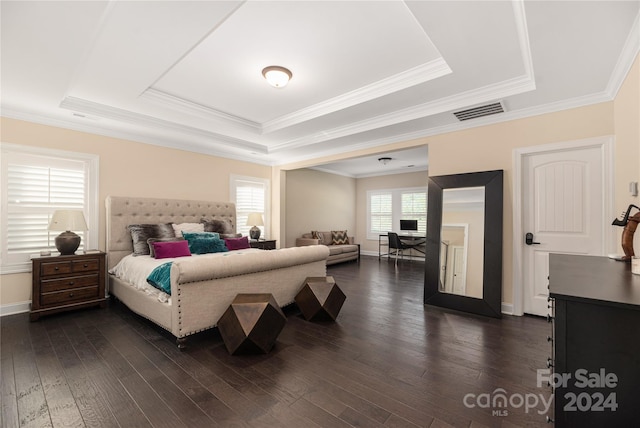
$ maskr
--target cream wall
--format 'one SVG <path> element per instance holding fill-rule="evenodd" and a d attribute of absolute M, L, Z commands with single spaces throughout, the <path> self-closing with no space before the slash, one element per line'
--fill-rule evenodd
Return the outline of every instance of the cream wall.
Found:
<path fill-rule="evenodd" d="M 338 230 L 347 230 L 350 237 L 354 235 L 356 227 L 356 180 L 353 178 L 332 174 L 310 169 L 287 171 L 285 192 L 286 196 L 285 210 L 286 214 L 285 241 L 286 247 L 295 246 L 295 239 L 305 233 L 309 233 L 313 230 L 325 231 Z"/>
<path fill-rule="evenodd" d="M 367 191 L 375 190 L 416 187 L 426 187 L 428 183 L 428 171 L 419 171 L 421 172 L 388 175 L 373 177 L 361 178 L 357 179 L 357 192 L 356 209 L 357 223 L 356 242 L 361 244 L 361 251 L 363 254 L 378 255 L 378 239 L 371 240 L 367 239 Z"/>
<path fill-rule="evenodd" d="M 632 197 L 628 191 L 628 184 L 633 181 L 640 182 L 640 56 L 635 62 L 630 72 L 624 82 L 614 102 L 614 123 L 616 138 L 616 153 L 615 158 L 616 172 L 615 205 L 617 214 L 626 209 L 630 203 L 640 207 L 640 196 Z M 636 254 L 640 253 L 640 230 L 634 236 L 634 248 Z M 617 248 L 620 248 L 620 244 L 622 229 L 618 228 L 617 234 Z"/>
<path fill-rule="evenodd" d="M 234 174 L 271 179 L 271 167 L 156 146 L 10 119 L 1 118 L 1 142 L 94 154 L 100 156 L 99 175 L 100 224 L 99 248 L 105 249 L 105 210 L 104 203 L 106 196 L 133 196 L 228 201 L 230 190 L 229 176 Z M 0 275 L 0 305 L 4 306 L 31 300 L 31 273 Z"/>
<path fill-rule="evenodd" d="M 507 304 L 513 303 L 513 168 L 513 149 L 612 135 L 615 139 L 614 190 L 614 203 L 616 212 L 621 212 L 631 203 L 640 206 L 638 199 L 630 197 L 627 190 L 629 181 L 638 181 L 640 173 L 640 68 L 637 57 L 634 64 L 613 101 L 484 126 L 359 151 L 283 166 L 283 169 L 304 167 L 322 162 L 328 162 L 343 158 L 350 158 L 384 152 L 428 144 L 429 152 L 429 174 L 433 176 L 500 169 L 504 170 L 503 245 L 503 302 Z M 366 210 L 366 203 L 358 199 L 358 237 L 367 223 L 362 210 Z M 635 248 L 640 248 L 640 232 L 635 235 Z M 368 244 L 366 249 L 373 250 Z M 362 196 L 359 188 L 358 197 Z"/>

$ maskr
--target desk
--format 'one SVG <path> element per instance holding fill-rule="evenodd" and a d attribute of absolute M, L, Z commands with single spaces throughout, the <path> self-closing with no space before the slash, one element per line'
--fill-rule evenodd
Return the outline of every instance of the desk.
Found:
<path fill-rule="evenodd" d="M 426 245 L 426 236 L 412 235 L 399 235 L 399 239 L 404 242 L 409 243 L 413 245 L 419 245 L 411 249 L 417 251 L 419 257 L 425 257 Z M 383 256 L 389 257 L 390 255 L 388 247 L 388 234 L 380 234 L 378 237 L 378 245 L 379 259 Z M 386 248 L 386 253 L 381 252 L 385 246 Z M 409 256 L 414 255 L 410 253 Z"/>

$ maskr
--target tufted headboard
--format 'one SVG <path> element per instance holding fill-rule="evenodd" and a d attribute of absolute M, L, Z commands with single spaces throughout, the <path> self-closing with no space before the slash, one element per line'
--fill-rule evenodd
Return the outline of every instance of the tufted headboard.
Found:
<path fill-rule="evenodd" d="M 124 257 L 134 251 L 130 233 L 127 229 L 128 225 L 133 224 L 180 223 L 191 222 L 199 223 L 202 217 L 230 221 L 235 231 L 236 225 L 236 211 L 234 203 L 191 200 L 164 199 L 129 197 L 120 197 L 108 196 L 106 200 L 106 248 L 108 269 L 112 268 Z"/>

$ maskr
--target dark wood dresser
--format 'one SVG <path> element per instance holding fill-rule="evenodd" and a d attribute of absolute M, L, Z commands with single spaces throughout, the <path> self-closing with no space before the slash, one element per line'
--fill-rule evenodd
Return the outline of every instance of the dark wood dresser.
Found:
<path fill-rule="evenodd" d="M 105 308 L 107 300 L 105 296 L 106 272 L 106 253 L 102 253 L 65 256 L 39 257 L 32 259 L 32 301 L 30 318 L 33 322 L 43 315 L 98 305 Z"/>
<path fill-rule="evenodd" d="M 632 275 L 630 264 L 603 257 L 551 254 L 549 262 L 549 286 L 553 312 L 550 320 L 553 324 L 553 354 L 549 362 L 553 369 L 555 408 L 553 419 L 557 427 L 617 427 L 636 426 L 640 420 L 640 275 Z"/>
<path fill-rule="evenodd" d="M 266 250 L 275 250 L 276 248 L 276 240 L 251 240 L 249 241 L 251 249 L 252 248 L 256 248 Z"/>

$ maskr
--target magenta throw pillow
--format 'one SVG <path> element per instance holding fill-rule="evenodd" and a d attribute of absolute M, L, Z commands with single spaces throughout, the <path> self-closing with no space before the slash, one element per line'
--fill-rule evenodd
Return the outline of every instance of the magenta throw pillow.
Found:
<path fill-rule="evenodd" d="M 179 241 L 157 242 L 153 242 L 153 245 L 156 259 L 171 258 L 182 257 L 187 256 L 191 256 L 191 254 L 187 240 L 181 240 Z"/>
<path fill-rule="evenodd" d="M 249 241 L 247 236 L 243 236 L 245 237 L 233 238 L 226 238 L 224 239 L 226 247 L 231 251 L 232 250 L 237 250 L 250 248 Z"/>

